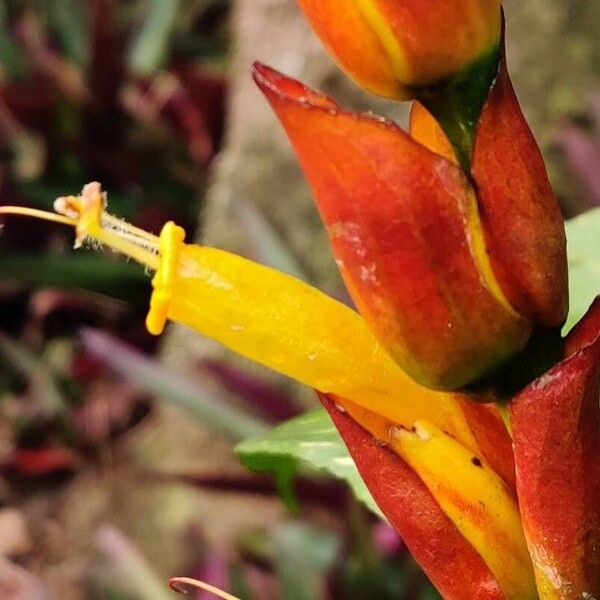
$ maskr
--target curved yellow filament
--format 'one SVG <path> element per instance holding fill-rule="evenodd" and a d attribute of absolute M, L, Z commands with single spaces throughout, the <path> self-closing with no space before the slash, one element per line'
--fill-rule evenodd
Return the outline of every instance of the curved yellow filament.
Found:
<path fill-rule="evenodd" d="M 88 238 L 96 240 L 152 269 L 157 270 L 160 262 L 159 253 L 159 238 L 110 215 L 105 212 L 106 198 L 99 183 L 93 182 L 84 186 L 81 195 L 61 197 L 56 200 L 54 206 L 57 213 L 53 213 L 28 207 L 14 206 L 0 206 L 0 215 L 13 215 L 37 218 L 74 227 L 76 231 L 75 247 L 79 247 Z"/>
<path fill-rule="evenodd" d="M 23 216 L 41 219 L 43 220 L 55 222 L 75 227 L 77 224 L 77 220 L 66 216 L 50 212 L 27 207 L 6 205 L 8 206 L 0 206 L 0 215 L 10 215 Z"/>

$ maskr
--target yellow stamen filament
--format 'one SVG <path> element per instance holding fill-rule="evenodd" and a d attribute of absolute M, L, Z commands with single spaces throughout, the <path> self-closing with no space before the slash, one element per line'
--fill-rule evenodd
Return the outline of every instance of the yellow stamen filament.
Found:
<path fill-rule="evenodd" d="M 104 228 L 109 228 L 116 231 L 122 231 L 124 235 L 130 235 L 136 239 L 144 239 L 156 245 L 157 237 L 154 235 L 149 233 L 144 230 L 124 222 L 124 221 L 106 213 L 103 213 L 101 217 L 101 223 Z M 127 229 L 121 229 L 125 225 Z"/>
<path fill-rule="evenodd" d="M 58 214 L 26 207 L 14 206 L 0 206 L 0 215 L 18 215 L 38 218 L 75 227 L 76 231 L 75 247 L 81 246 L 86 239 L 92 239 L 106 245 L 123 254 L 154 270 L 158 269 L 160 261 L 159 252 L 159 238 L 110 215 L 104 212 L 106 204 L 106 198 L 99 183 L 94 182 L 85 185 L 80 196 L 70 196 L 58 198 L 53 206 Z"/>
<path fill-rule="evenodd" d="M 26 207 L 16 206 L 0 206 L 0 215 L 11 215 L 24 216 L 36 218 L 59 223 L 71 226 L 76 226 L 77 222 L 76 220 L 63 215 L 56 214 L 41 210 Z"/>
<path fill-rule="evenodd" d="M 152 284 L 154 289 L 146 322 L 148 330 L 155 335 L 162 333 L 167 320 L 167 316 L 173 293 L 173 282 L 176 276 L 178 255 L 185 237 L 185 231 L 171 222 L 167 223 L 158 237 L 106 213 L 106 196 L 102 191 L 99 183 L 93 182 L 84 186 L 81 195 L 60 197 L 54 203 L 55 213 L 25 207 L 13 206 L 0 207 L 0 214 L 30 216 L 75 227 L 76 233 L 75 248 L 80 247 L 85 240 L 92 239 L 117 251 L 156 271 Z"/>
<path fill-rule="evenodd" d="M 240 599 L 211 585 L 201 581 L 185 577 L 177 577 L 169 579 L 169 586 L 175 591 L 181 593 L 188 593 L 187 586 L 209 592 L 224 600 L 240 600 Z"/>

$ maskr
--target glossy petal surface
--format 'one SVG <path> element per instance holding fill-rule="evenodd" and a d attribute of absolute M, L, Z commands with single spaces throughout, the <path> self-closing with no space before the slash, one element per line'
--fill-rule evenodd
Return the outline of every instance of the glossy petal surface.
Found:
<path fill-rule="evenodd" d="M 348 74 L 367 89 L 376 94 L 392 98 L 402 98 L 405 94 L 404 86 L 397 78 L 394 65 L 385 46 L 377 33 L 365 19 L 356 2 L 345 0 L 299 0 L 299 4 L 307 16 L 312 27 L 328 50 Z"/>
<path fill-rule="evenodd" d="M 370 4 L 379 12 L 382 21 L 387 24 L 399 43 L 410 79 L 409 83 L 416 85 L 431 83 L 460 71 L 499 42 L 501 18 L 499 0 L 355 0 L 359 4 Z"/>

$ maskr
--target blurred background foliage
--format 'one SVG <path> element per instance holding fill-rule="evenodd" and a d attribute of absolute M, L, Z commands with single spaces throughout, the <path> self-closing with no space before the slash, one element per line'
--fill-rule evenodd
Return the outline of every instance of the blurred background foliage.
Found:
<path fill-rule="evenodd" d="M 162 346 L 143 329 L 150 277 L 136 266 L 99 252 L 71 252 L 72 232 L 48 224 L 11 218 L 0 235 L 0 598 L 55 598 L 158 599 L 174 597 L 164 583 L 170 575 L 193 575 L 247 599 L 437 598 L 395 533 L 355 501 L 343 485 L 313 471 L 302 471 L 280 501 L 281 481 L 244 471 L 233 454 L 234 443 L 315 406 L 311 394 L 228 354 L 184 330 L 172 328 Z M 189 236 L 236 251 L 309 280 L 338 297 L 344 294 L 295 159 L 274 118 L 251 84 L 247 67 L 258 58 L 329 91 L 347 104 L 404 119 L 403 108 L 365 96 L 337 71 L 307 28 L 291 0 L 0 0 L 0 202 L 50 209 L 55 196 L 77 192 L 85 182 L 98 179 L 109 192 L 110 211 L 156 233 L 169 218 L 184 226 Z M 598 86 L 600 3 L 593 0 L 507 0 L 510 61 L 517 90 L 542 144 L 566 217 L 600 204 L 600 92 Z"/>

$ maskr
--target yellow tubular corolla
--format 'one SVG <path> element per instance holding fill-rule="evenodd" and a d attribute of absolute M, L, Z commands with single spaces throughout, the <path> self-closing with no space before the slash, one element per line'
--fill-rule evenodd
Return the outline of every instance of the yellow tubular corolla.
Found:
<path fill-rule="evenodd" d="M 417 384 L 398 367 L 381 347 L 362 318 L 353 310 L 300 280 L 222 250 L 183 243 L 184 230 L 172 223 L 166 224 L 159 238 L 104 213 L 106 200 L 99 183 L 84 185 L 81 195 L 59 198 L 54 205 L 59 215 L 28 209 L 3 207 L 0 213 L 29 215 L 70 225 L 76 228 L 76 247 L 88 239 L 96 240 L 156 271 L 147 324 L 152 333 L 159 334 L 168 319 L 184 324 L 218 341 L 237 352 L 320 391 L 341 396 L 383 416 L 396 424 L 408 426 L 418 419 L 427 419 L 450 433 L 476 453 L 478 446 L 454 394 L 432 391 Z"/>
<path fill-rule="evenodd" d="M 320 391 L 339 395 L 380 414 L 399 424 L 411 425 L 414 420 L 425 418 L 455 435 L 466 447 L 476 450 L 477 444 L 454 395 L 432 391 L 417 384 L 396 365 L 376 340 L 363 319 L 353 310 L 300 280 L 222 250 L 176 242 L 177 247 L 171 252 L 161 244 L 161 256 L 178 256 L 176 274 L 163 279 L 159 269 L 157 281 L 170 281 L 170 288 L 161 287 L 154 293 L 168 294 L 167 318 L 190 327 L 243 355 Z M 164 304 L 153 299 L 148 322 L 154 324 L 155 306 Z"/>
<path fill-rule="evenodd" d="M 508 600 L 535 600 L 537 596 L 533 570 L 522 528 L 517 502 L 502 480 L 484 461 L 480 456 L 475 455 L 446 433 L 430 423 L 418 420 L 410 430 L 397 429 L 392 437 L 392 446 L 411 466 L 423 481 L 444 511 L 484 560 L 496 578 Z"/>

